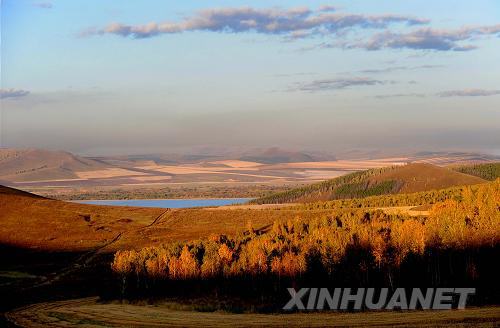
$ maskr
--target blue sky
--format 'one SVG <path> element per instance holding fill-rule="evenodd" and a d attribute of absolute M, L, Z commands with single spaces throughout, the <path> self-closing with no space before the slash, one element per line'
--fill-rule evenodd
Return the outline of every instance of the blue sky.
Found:
<path fill-rule="evenodd" d="M 0 146 L 5 147 L 36 147 L 68 150 L 84 154 L 157 152 L 201 146 L 254 147 L 279 146 L 287 148 L 337 151 L 346 149 L 471 150 L 499 153 L 500 123 L 500 3 L 496 1 L 321 1 L 113 1 L 38 1 L 2 0 L 1 115 Z"/>

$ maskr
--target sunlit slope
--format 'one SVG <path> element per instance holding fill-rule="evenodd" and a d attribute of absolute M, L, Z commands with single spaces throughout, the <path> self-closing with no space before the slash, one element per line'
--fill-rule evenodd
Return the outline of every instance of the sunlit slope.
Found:
<path fill-rule="evenodd" d="M 319 183 L 275 194 L 252 201 L 259 204 L 274 203 L 284 203 L 307 202 L 323 201 L 350 198 L 360 198 L 379 195 L 399 193 L 408 193 L 453 187 L 463 185 L 471 185 L 487 182 L 484 179 L 474 176 L 454 171 L 450 169 L 423 163 L 415 163 L 402 166 L 390 167 L 357 172 Z"/>
<path fill-rule="evenodd" d="M 14 189 L 0 186 L 0 244 L 33 249 L 72 250 L 87 250 L 101 246 L 117 237 L 120 233 L 149 224 L 157 217 L 163 213 L 164 209 L 103 206 L 95 206 L 65 202 L 44 198 Z"/>
<path fill-rule="evenodd" d="M 299 216 L 305 219 L 309 219 L 326 214 L 331 210 L 313 210 L 305 211 L 301 209 L 258 210 L 210 208 L 196 209 L 174 209 L 86 205 L 44 198 L 11 188 L 0 186 L 0 245 L 5 245 L 42 250 L 67 251 L 91 251 L 105 246 L 105 251 L 114 251 L 118 249 L 139 248 L 166 242 L 206 238 L 213 234 L 235 234 L 246 229 L 250 224 L 257 229 L 266 229 L 276 221 L 284 221 Z"/>

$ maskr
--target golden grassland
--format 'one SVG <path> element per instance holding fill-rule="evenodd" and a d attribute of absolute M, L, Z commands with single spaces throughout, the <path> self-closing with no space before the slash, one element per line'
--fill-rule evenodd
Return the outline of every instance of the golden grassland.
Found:
<path fill-rule="evenodd" d="M 58 251 L 86 251 L 103 245 L 116 237 L 120 233 L 146 226 L 152 222 L 165 211 L 165 209 L 151 208 L 138 208 L 84 205 L 36 197 L 31 194 L 17 192 L 10 188 L 0 187 L 0 244 L 23 248 Z"/>
<path fill-rule="evenodd" d="M 308 220 L 313 218 L 331 215 L 339 208 L 382 208 L 389 213 L 404 213 L 414 215 L 425 215 L 427 212 L 416 211 L 412 206 L 430 204 L 458 196 L 464 191 L 463 187 L 411 194 L 377 196 L 360 199 L 313 203 L 304 205 L 254 206 L 233 206 L 225 208 L 183 209 L 166 211 L 162 209 L 87 205 L 59 201 L 38 197 L 31 194 L 19 192 L 9 188 L 0 187 L 0 219 L 2 223 L 0 230 L 0 243 L 15 246 L 45 250 L 89 250 L 103 245 L 121 234 L 115 245 L 110 245 L 110 251 L 126 247 L 140 247 L 178 240 L 205 238 L 213 234 L 223 234 L 232 235 L 244 231 L 250 221 L 255 229 L 269 228 L 277 220 L 284 221 L 297 218 Z"/>
<path fill-rule="evenodd" d="M 422 163 L 416 163 L 403 166 L 393 170 L 389 170 L 373 177 L 369 182 L 376 183 L 390 180 L 403 181 L 404 183 L 400 190 L 397 192 L 404 193 L 410 193 L 436 189 L 440 189 L 455 186 L 480 184 L 486 181 L 478 177 L 449 170 L 449 169 L 428 164 Z"/>
<path fill-rule="evenodd" d="M 258 229 L 267 227 L 277 220 L 283 220 L 299 216 L 307 219 L 332 211 L 330 210 L 312 210 L 312 211 L 276 209 L 254 211 L 246 209 L 221 210 L 220 208 L 170 210 L 155 208 L 142 208 L 111 206 L 100 206 L 72 203 L 37 197 L 31 194 L 18 192 L 10 188 L 0 187 L 0 223 L 0 244 L 41 250 L 64 251 L 88 251 L 116 240 L 105 248 L 110 251 L 122 248 L 138 248 L 150 245 L 178 240 L 187 240 L 207 237 L 214 233 L 233 234 L 243 231 L 250 220 Z"/>
<path fill-rule="evenodd" d="M 108 178 L 116 177 L 135 176 L 141 176 L 146 175 L 145 173 L 123 169 L 124 168 L 106 168 L 106 169 L 91 171 L 78 171 L 74 173 L 79 177 L 77 178 L 85 179 Z"/>

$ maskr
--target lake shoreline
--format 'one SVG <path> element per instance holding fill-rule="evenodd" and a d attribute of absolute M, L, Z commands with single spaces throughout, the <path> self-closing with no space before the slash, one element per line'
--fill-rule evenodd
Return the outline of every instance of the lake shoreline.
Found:
<path fill-rule="evenodd" d="M 182 199 L 136 199 L 114 200 L 87 200 L 69 201 L 73 203 L 103 206 L 115 206 L 134 207 L 167 208 L 177 209 L 184 208 L 216 207 L 223 206 L 245 204 L 255 198 L 186 198 Z"/>
<path fill-rule="evenodd" d="M 141 199 L 143 198 L 131 199 L 96 199 L 74 200 L 63 200 L 67 202 L 79 203 L 92 202 L 97 201 L 95 202 L 108 201 L 159 201 L 164 200 L 168 201 L 189 200 L 225 200 L 244 199 L 253 200 L 251 199 L 256 199 L 257 197 L 250 198 L 242 197 L 212 197 L 206 198 L 200 197 L 197 197 L 193 198 L 147 198 Z"/>

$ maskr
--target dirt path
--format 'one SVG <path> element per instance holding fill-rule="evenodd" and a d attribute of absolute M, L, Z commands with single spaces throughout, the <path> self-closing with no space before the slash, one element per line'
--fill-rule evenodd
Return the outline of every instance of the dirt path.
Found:
<path fill-rule="evenodd" d="M 35 304 L 7 313 L 6 317 L 12 322 L 19 326 L 40 327 L 113 327 L 239 327 L 245 326 L 262 327 L 300 327 L 304 326 L 315 327 L 329 326 L 344 327 L 353 327 L 357 326 L 372 327 L 392 326 L 403 327 L 492 327 L 500 325 L 500 307 L 491 307 L 471 308 L 463 310 L 433 311 L 416 311 L 402 312 L 398 311 L 384 312 L 346 313 L 331 312 L 313 313 L 278 314 L 232 314 L 220 312 L 203 312 L 185 311 L 173 309 L 173 304 L 143 305 L 137 305 L 113 303 L 98 303 L 96 298 L 79 299 Z"/>
<path fill-rule="evenodd" d="M 149 224 L 145 226 L 141 227 L 128 231 L 127 230 L 119 232 L 112 240 L 108 241 L 94 249 L 90 251 L 85 253 L 76 259 L 72 264 L 65 268 L 51 275 L 44 277 L 42 281 L 26 289 L 30 289 L 49 285 L 67 276 L 92 263 L 92 262 L 99 254 L 103 253 L 105 249 L 114 244 L 120 240 L 124 234 L 135 233 L 140 231 L 151 227 L 157 224 L 167 213 L 171 211 L 171 209 L 167 209 L 159 215 Z"/>
<path fill-rule="evenodd" d="M 169 208 L 167 208 L 167 209 L 152 221 L 151 223 L 144 227 L 138 229 L 143 229 L 151 227 L 159 222 L 164 216 L 166 214 L 172 210 Z"/>

